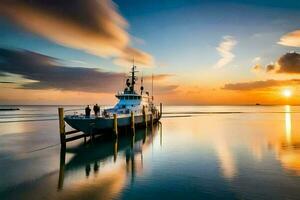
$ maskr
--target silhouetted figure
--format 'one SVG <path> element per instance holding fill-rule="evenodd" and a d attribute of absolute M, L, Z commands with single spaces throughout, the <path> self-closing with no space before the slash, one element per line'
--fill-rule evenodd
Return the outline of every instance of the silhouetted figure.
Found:
<path fill-rule="evenodd" d="M 89 163 L 88 166 L 87 164 L 85 169 L 86 173 L 86 177 L 90 177 L 89 176 L 91 170 L 90 165 Z"/>
<path fill-rule="evenodd" d="M 96 104 L 97 106 L 97 110 L 99 116 L 100 114 L 100 106 Z"/>
<path fill-rule="evenodd" d="M 88 104 L 87 107 L 85 109 L 85 115 L 86 117 L 90 117 L 90 114 L 91 110 Z"/>
<path fill-rule="evenodd" d="M 97 161 L 95 161 L 94 166 L 94 172 L 97 173 L 99 169 L 99 163 L 98 165 Z"/>
<path fill-rule="evenodd" d="M 100 112 L 100 108 L 97 103 L 95 106 L 94 104 L 93 110 L 95 114 L 95 116 L 98 116 Z"/>
<path fill-rule="evenodd" d="M 96 117 L 97 115 L 97 107 L 96 106 L 97 104 L 93 106 L 93 110 Z"/>
<path fill-rule="evenodd" d="M 103 111 L 103 116 L 105 117 L 109 117 L 109 116 L 106 110 Z"/>

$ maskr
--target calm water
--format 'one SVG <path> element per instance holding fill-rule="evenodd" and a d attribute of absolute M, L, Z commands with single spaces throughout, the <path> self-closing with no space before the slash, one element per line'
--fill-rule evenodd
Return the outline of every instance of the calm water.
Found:
<path fill-rule="evenodd" d="M 134 138 L 124 134 L 116 140 L 102 138 L 83 146 L 82 140 L 68 144 L 67 152 L 60 152 L 57 115 L 57 106 L 21 106 L 21 111 L 0 112 L 0 199 L 164 199 L 300 199 L 300 122 L 300 107 L 288 106 L 204 106 L 168 107 L 164 108 L 165 115 L 160 124 L 152 129 L 138 131 Z M 72 113 L 79 107 L 66 107 Z"/>

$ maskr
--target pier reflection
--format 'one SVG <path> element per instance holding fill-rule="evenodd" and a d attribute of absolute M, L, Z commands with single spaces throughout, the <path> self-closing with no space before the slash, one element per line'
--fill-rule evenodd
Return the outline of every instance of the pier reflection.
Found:
<path fill-rule="evenodd" d="M 153 138 L 157 135 L 162 136 L 161 129 L 161 122 L 152 128 L 144 129 L 136 129 L 135 134 L 133 134 L 129 131 L 125 131 L 119 135 L 119 137 L 114 139 L 109 138 L 97 138 L 91 143 L 83 144 L 79 146 L 71 148 L 67 148 L 65 151 L 61 151 L 58 184 L 58 189 L 65 200 L 65 195 L 72 191 L 76 193 L 83 193 L 82 197 L 96 194 L 101 199 L 111 198 L 119 194 L 123 187 L 125 187 L 127 182 L 134 182 L 136 174 L 141 174 L 143 171 L 143 151 L 149 147 L 153 141 Z M 77 194 L 78 198 L 82 194 Z"/>

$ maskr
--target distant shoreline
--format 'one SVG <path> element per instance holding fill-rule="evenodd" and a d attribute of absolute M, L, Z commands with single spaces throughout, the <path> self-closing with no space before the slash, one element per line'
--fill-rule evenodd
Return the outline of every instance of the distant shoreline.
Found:
<path fill-rule="evenodd" d="M 284 106 L 288 105 L 293 106 L 300 106 L 300 104 L 265 104 L 256 103 L 252 104 L 162 104 L 165 106 L 234 106 L 232 107 L 237 106 Z M 87 105 L 95 105 L 92 103 L 88 104 L 48 104 L 22 104 L 0 104 L 0 111 L 2 108 L 7 109 L 4 107 L 16 107 L 18 108 L 24 106 L 36 106 L 61 107 L 67 106 L 70 107 L 72 106 L 77 107 L 81 106 L 85 107 Z M 101 106 L 113 106 L 113 104 L 101 104 Z"/>
<path fill-rule="evenodd" d="M 12 111 L 21 110 L 19 108 L 0 108 L 0 111 Z"/>

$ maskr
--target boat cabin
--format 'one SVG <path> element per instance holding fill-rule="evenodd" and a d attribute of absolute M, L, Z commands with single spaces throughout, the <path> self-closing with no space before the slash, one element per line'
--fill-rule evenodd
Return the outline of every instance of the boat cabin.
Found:
<path fill-rule="evenodd" d="M 130 77 L 131 79 L 132 80 L 128 79 L 126 81 L 126 86 L 124 90 L 125 91 L 119 92 L 115 95 L 119 100 L 119 102 L 115 105 L 113 109 L 106 110 L 111 113 L 125 114 L 129 114 L 132 110 L 135 114 L 138 114 L 142 113 L 142 110 L 144 106 L 146 110 L 147 111 L 151 110 L 152 106 L 152 97 L 150 97 L 148 92 L 147 91 L 144 95 L 143 90 L 144 90 L 143 83 L 143 79 L 141 79 L 141 83 L 140 94 L 137 93 L 134 88 L 137 79 L 135 75 L 135 66 L 133 66 L 132 69 Z"/>

